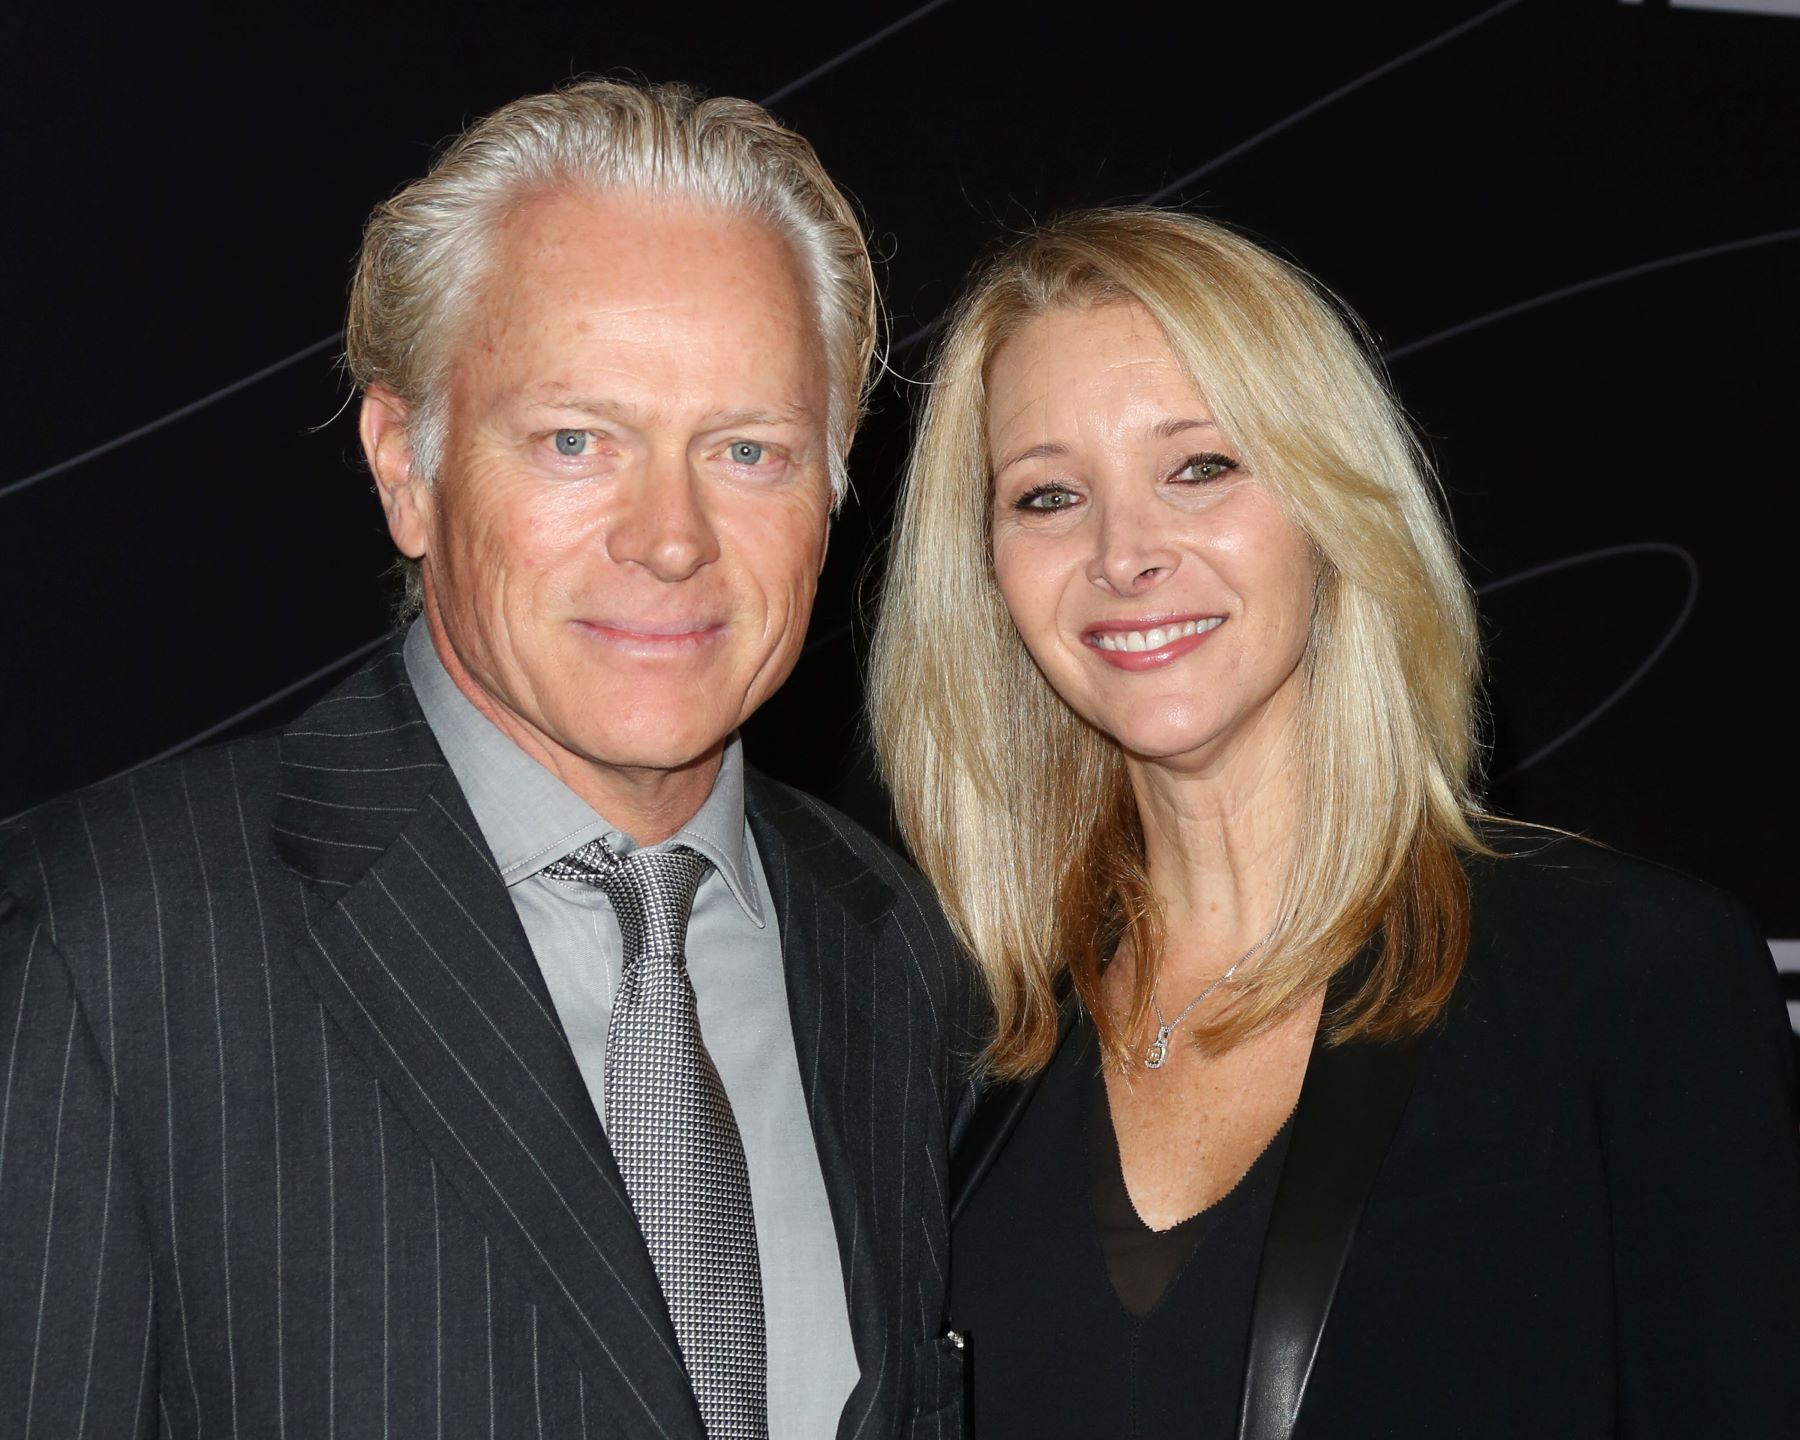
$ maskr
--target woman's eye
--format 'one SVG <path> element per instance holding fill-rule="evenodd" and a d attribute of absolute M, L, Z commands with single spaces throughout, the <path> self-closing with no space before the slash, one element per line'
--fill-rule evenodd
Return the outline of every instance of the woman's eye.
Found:
<path fill-rule="evenodd" d="M 1015 502 L 1015 509 L 1037 511 L 1058 511 L 1069 508 L 1077 502 L 1078 497 L 1070 490 L 1056 486 L 1045 486 L 1028 491 Z"/>
<path fill-rule="evenodd" d="M 728 448 L 727 455 L 733 463 L 750 466 L 758 465 L 765 454 L 765 447 L 757 442 L 740 441 L 732 443 Z"/>
<path fill-rule="evenodd" d="M 552 438 L 554 447 L 560 455 L 567 457 L 579 457 L 587 453 L 591 446 L 592 436 L 590 432 L 573 429 L 560 429 L 555 431 Z"/>
<path fill-rule="evenodd" d="M 1175 473 L 1172 479 L 1203 482 L 1215 480 L 1236 469 L 1238 463 L 1228 457 L 1216 454 L 1204 454 L 1189 457 Z"/>

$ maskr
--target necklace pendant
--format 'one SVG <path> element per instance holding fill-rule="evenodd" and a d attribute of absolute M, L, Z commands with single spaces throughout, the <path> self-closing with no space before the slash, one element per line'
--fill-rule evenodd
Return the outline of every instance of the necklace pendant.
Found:
<path fill-rule="evenodd" d="M 1146 1069 L 1156 1070 L 1162 1068 L 1168 1056 L 1168 1044 L 1172 1029 L 1172 1026 L 1161 1026 L 1158 1031 L 1156 1038 L 1148 1048 L 1143 1062 Z"/>

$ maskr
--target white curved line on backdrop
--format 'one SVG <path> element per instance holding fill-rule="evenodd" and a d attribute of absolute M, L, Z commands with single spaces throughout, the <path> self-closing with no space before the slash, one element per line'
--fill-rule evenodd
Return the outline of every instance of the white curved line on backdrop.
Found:
<path fill-rule="evenodd" d="M 1684 629 L 1696 605 L 1699 588 L 1699 568 L 1692 554 L 1681 546 L 1664 542 L 1636 542 L 1605 547 L 1552 561 L 1495 580 L 1475 589 L 1477 596 L 1488 596 L 1551 574 L 1616 557 L 1634 554 L 1663 554 L 1679 559 L 1688 573 L 1688 589 L 1680 610 L 1667 632 L 1623 682 L 1581 718 L 1497 778 L 1506 779 L 1529 770 L 1581 733 L 1620 701 L 1641 682 Z"/>
<path fill-rule="evenodd" d="M 342 340 L 343 332 L 339 330 L 170 412 L 116 437 L 0 488 L 1 500 L 147 436 L 324 350 L 335 347 Z"/>
<path fill-rule="evenodd" d="M 329 348 L 335 348 L 342 340 L 344 332 L 340 329 L 276 361 L 127 432 L 41 470 L 0 487 L 1 500 L 143 438 Z M 930 0 L 921 6 L 772 93 L 760 103 L 768 107 L 793 94 L 947 4 L 951 0 Z"/>
<path fill-rule="evenodd" d="M 1353 93 L 1375 80 L 1420 58 L 1519 5 L 1523 0 L 1504 0 L 1376 67 L 1355 79 L 1329 92 L 1149 195 L 1146 203 L 1157 204 L 1177 194 L 1215 169 L 1235 159 L 1269 139 Z"/>
<path fill-rule="evenodd" d="M 1616 271 L 1571 284 L 1501 308 L 1382 352 L 1382 358 L 1390 363 L 1442 342 L 1550 304 L 1621 282 L 1674 268 L 1686 264 L 1761 247 L 1800 239 L 1800 226 L 1715 244 L 1644 262 Z"/>
<path fill-rule="evenodd" d="M 932 12 L 948 4 L 951 0 L 930 0 L 904 16 L 838 54 L 826 62 L 772 93 L 758 103 L 770 108 L 851 60 L 882 43 Z"/>
<path fill-rule="evenodd" d="M 1217 168 L 1245 154 L 1267 140 L 1365 86 L 1423 56 L 1522 3 L 1522 0 L 1505 0 L 1385 62 L 1307 104 L 1152 193 L 1144 199 L 1147 204 L 1160 204 Z M 904 353 L 942 328 L 948 317 L 943 314 L 908 333 L 891 347 L 891 355 Z"/>

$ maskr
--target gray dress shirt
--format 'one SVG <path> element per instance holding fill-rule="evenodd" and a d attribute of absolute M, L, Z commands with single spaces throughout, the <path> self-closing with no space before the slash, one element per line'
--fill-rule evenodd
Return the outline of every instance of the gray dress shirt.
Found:
<path fill-rule="evenodd" d="M 778 931 L 762 866 L 745 819 L 742 744 L 733 736 L 713 789 L 699 812 L 664 845 L 689 845 L 713 863 L 695 898 L 686 953 L 703 1037 L 719 1072 L 742 1136 L 752 1191 L 766 1310 L 770 1434 L 783 1440 L 834 1436 L 845 1401 L 858 1378 L 836 1236 L 799 1076 Z M 609 902 L 597 887 L 552 881 L 542 869 L 597 837 L 624 854 L 635 844 L 493 726 L 451 681 L 421 620 L 408 633 L 404 658 L 418 701 L 496 860 L 572 1047 L 598 1116 L 603 1117 L 605 1039 L 623 958 L 620 932 Z"/>

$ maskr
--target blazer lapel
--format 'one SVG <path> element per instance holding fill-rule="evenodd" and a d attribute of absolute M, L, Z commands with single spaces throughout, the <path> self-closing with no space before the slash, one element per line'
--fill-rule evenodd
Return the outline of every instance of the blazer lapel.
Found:
<path fill-rule="evenodd" d="M 878 1025 L 869 988 L 857 978 L 867 973 L 895 897 L 822 816 L 801 798 L 751 773 L 747 787 L 747 813 L 778 917 L 789 1004 L 802 1084 L 838 1241 L 860 1378 L 844 1414 L 863 1414 L 883 1384 L 897 1335 L 895 1320 L 901 1313 L 902 1276 L 886 1255 L 888 1238 L 879 1233 L 879 1147 L 872 1137 L 874 1089 L 902 1071 L 903 1057 L 887 1068 L 880 1049 L 893 1038 Z"/>
<path fill-rule="evenodd" d="M 397 645 L 286 731 L 275 842 L 284 859 L 312 885 L 307 935 L 293 953 L 335 1021 L 407 1118 L 444 1173 L 576 1353 L 604 1411 L 617 1416 L 642 1415 L 632 1431 L 702 1440 L 702 1427 L 653 1270 L 620 1177 L 521 925 L 466 802 L 419 712 Z"/>
<path fill-rule="evenodd" d="M 1028 1079 L 996 1086 L 982 1097 L 965 1132 L 950 1157 L 950 1199 L 949 1222 L 953 1228 L 973 1194 L 985 1178 L 1030 1103 L 1045 1072 L 1040 1071 Z M 1077 1002 L 1071 989 L 1066 992 L 1061 1003 L 1057 1049 L 1066 1041 L 1077 1012 Z"/>
<path fill-rule="evenodd" d="M 1255 1295 L 1238 1440 L 1287 1440 L 1292 1435 L 1339 1280 L 1371 1188 L 1409 1096 L 1424 1042 L 1418 1037 L 1404 1041 L 1327 1046 L 1317 1040 L 1304 1079 L 1266 1237 Z"/>

